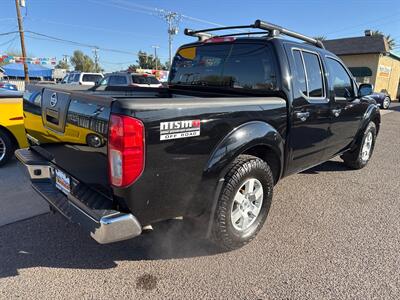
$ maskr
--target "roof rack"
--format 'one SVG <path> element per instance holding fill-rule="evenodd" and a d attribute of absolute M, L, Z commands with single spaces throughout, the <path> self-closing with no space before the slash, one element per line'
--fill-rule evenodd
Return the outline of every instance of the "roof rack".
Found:
<path fill-rule="evenodd" d="M 280 35 L 284 35 L 298 39 L 314 45 L 320 48 L 325 49 L 324 45 L 321 41 L 293 31 L 287 29 L 277 25 L 260 20 L 255 20 L 254 24 L 237 26 L 233 26 L 210 28 L 196 31 L 186 28 L 183 34 L 190 36 L 198 37 L 199 41 L 204 41 L 207 39 L 214 37 L 234 36 L 245 35 L 262 34 L 266 32 L 247 32 L 222 35 L 214 35 L 209 32 L 216 31 L 226 30 L 233 29 L 247 29 L 245 28 L 254 29 L 261 29 L 267 31 L 269 37 L 274 37 Z"/>

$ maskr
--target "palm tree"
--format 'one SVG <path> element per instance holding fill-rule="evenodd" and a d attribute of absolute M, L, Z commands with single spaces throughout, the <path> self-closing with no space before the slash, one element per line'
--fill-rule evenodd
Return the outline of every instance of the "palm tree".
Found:
<path fill-rule="evenodd" d="M 313 38 L 320 41 L 325 41 L 326 40 L 326 36 L 314 36 Z"/>
<path fill-rule="evenodd" d="M 386 35 L 381 31 L 379 30 L 373 30 L 372 33 L 372 35 L 381 35 L 385 37 L 387 41 L 389 49 L 389 50 L 393 50 L 396 45 L 396 41 L 395 40 L 390 34 Z"/>

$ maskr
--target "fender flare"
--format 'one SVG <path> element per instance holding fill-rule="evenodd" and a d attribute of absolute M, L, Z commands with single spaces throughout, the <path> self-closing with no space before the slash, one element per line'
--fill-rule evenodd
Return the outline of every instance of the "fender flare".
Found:
<path fill-rule="evenodd" d="M 230 132 L 216 147 L 212 153 L 204 169 L 204 175 L 213 174 L 224 175 L 223 171 L 236 157 L 247 150 L 256 146 L 268 146 L 279 157 L 281 174 L 283 170 L 284 140 L 276 129 L 268 123 L 261 121 L 252 121 L 241 125 Z"/>
<path fill-rule="evenodd" d="M 359 143 L 363 137 L 364 132 L 370 122 L 373 121 L 376 123 L 377 127 L 377 134 L 379 133 L 379 129 L 381 121 L 381 119 L 380 110 L 378 106 L 374 104 L 370 104 L 365 112 L 361 121 L 360 126 L 357 133 L 355 138 L 354 139 L 353 143 L 350 147 L 352 151 Z"/>
<path fill-rule="evenodd" d="M 204 169 L 204 175 L 209 175 L 213 180 L 217 180 L 217 184 L 209 203 L 209 208 L 204 215 L 208 224 L 206 232 L 206 237 L 210 237 L 217 203 L 224 183 L 224 176 L 229 171 L 228 168 L 232 161 L 239 155 L 256 146 L 266 146 L 274 151 L 279 158 L 280 162 L 280 172 L 279 177 L 282 175 L 284 159 L 284 141 L 282 137 L 276 129 L 268 123 L 261 121 L 252 121 L 241 125 L 230 132 L 216 147 L 212 153 Z"/>

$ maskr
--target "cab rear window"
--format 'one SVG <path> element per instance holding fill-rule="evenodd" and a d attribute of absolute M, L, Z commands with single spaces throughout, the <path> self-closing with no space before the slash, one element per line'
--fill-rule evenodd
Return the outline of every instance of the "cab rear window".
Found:
<path fill-rule="evenodd" d="M 96 82 L 102 79 L 103 77 L 101 75 L 91 74 L 84 74 L 82 78 L 82 81 L 85 82 Z"/>
<path fill-rule="evenodd" d="M 160 83 L 155 77 L 151 76 L 136 75 L 132 75 L 132 82 L 138 84 L 158 84 Z"/>
<path fill-rule="evenodd" d="M 195 47 L 184 48 L 179 51 L 175 57 L 172 65 L 170 77 L 170 84 L 178 85 L 205 86 L 224 88 L 273 91 L 277 88 L 277 80 L 275 60 L 273 53 L 268 44 L 254 44 L 236 43 L 234 44 L 207 44 Z"/>

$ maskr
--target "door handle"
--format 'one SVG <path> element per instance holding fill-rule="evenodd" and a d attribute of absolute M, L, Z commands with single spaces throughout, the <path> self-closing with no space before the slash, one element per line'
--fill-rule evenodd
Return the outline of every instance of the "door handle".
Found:
<path fill-rule="evenodd" d="M 334 116 L 337 117 L 339 116 L 342 110 L 343 109 L 332 109 L 331 111 Z"/>
<path fill-rule="evenodd" d="M 301 119 L 299 120 L 303 122 L 306 121 L 307 119 L 310 115 L 310 113 L 308 112 L 296 112 L 296 118 Z"/>

